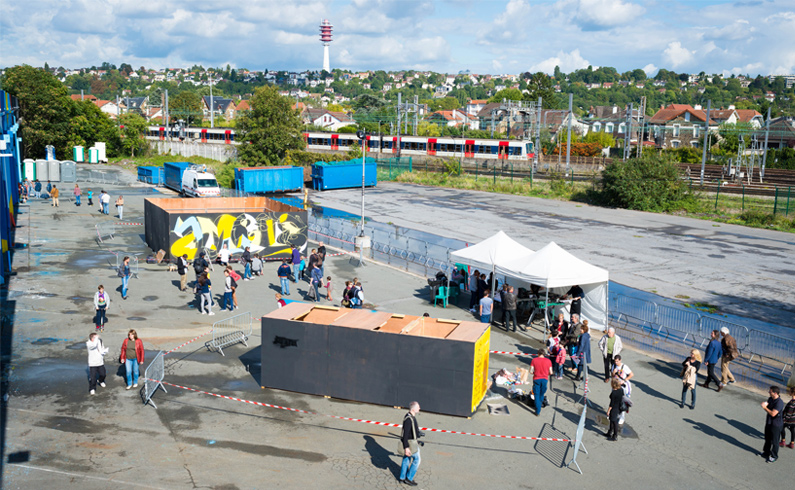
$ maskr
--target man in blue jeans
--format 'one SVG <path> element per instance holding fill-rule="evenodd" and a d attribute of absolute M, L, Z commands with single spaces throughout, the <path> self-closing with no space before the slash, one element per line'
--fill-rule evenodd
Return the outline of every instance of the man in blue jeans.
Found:
<path fill-rule="evenodd" d="M 241 261 L 244 265 L 245 269 L 244 270 L 244 280 L 247 281 L 252 278 L 251 269 L 251 265 L 252 259 L 251 261 L 250 247 L 246 246 L 245 250 L 241 256 Z"/>
<path fill-rule="evenodd" d="M 401 441 L 404 451 L 401 465 L 400 482 L 412 486 L 418 485 L 414 480 L 421 460 L 419 447 L 422 443 L 417 440 L 424 434 L 420 433 L 416 417 L 420 410 L 420 406 L 418 402 L 412 401 L 409 406 L 409 411 L 404 417 L 401 437 Z"/>
<path fill-rule="evenodd" d="M 493 300 L 489 296 L 489 291 L 485 290 L 483 293 L 483 297 L 479 303 L 479 309 L 480 319 L 481 323 L 490 323 L 493 305 Z"/>
<path fill-rule="evenodd" d="M 289 278 L 291 271 L 290 267 L 288 263 L 287 259 L 284 259 L 281 264 L 277 271 L 277 274 L 280 280 L 281 288 L 281 294 L 289 296 L 290 295 L 289 288 Z"/>
<path fill-rule="evenodd" d="M 291 255 L 291 259 L 293 270 L 293 278 L 294 282 L 297 282 L 299 275 L 299 268 L 301 260 L 301 254 L 299 250 L 294 243 L 291 247 L 292 248 Z"/>
<path fill-rule="evenodd" d="M 533 392 L 536 411 L 535 415 L 539 416 L 547 389 L 549 376 L 552 374 L 552 361 L 545 356 L 546 353 L 544 348 L 540 348 L 537 352 L 537 356 L 531 361 L 530 368 L 530 373 L 533 377 Z"/>

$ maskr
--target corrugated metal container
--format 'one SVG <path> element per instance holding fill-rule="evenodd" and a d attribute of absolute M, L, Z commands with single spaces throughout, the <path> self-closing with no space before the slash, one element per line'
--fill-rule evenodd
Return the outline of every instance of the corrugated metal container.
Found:
<path fill-rule="evenodd" d="M 83 163 L 85 160 L 85 148 L 82 146 L 75 146 L 73 149 L 73 158 L 75 162 Z"/>
<path fill-rule="evenodd" d="M 158 185 L 162 185 L 164 182 L 164 167 L 154 166 L 139 166 L 138 169 L 138 180 L 149 184 Z"/>
<path fill-rule="evenodd" d="M 36 165 L 35 160 L 31 159 L 23 159 L 23 177 L 33 182 L 36 178 Z"/>
<path fill-rule="evenodd" d="M 61 182 L 66 182 L 71 183 L 76 182 L 76 162 L 72 161 L 60 161 L 60 172 Z"/>
<path fill-rule="evenodd" d="M 164 165 L 164 182 L 165 186 L 170 188 L 179 192 L 182 190 L 182 176 L 185 170 L 189 168 L 192 164 L 189 162 L 166 162 Z"/>
<path fill-rule="evenodd" d="M 48 180 L 54 182 L 58 182 L 61 180 L 60 173 L 60 161 L 56 160 L 51 160 L 48 162 L 49 166 L 49 171 Z"/>
<path fill-rule="evenodd" d="M 269 193 L 299 191 L 303 188 L 303 167 L 281 166 L 274 167 L 235 168 L 235 189 L 239 191 L 250 193 Z"/>
<path fill-rule="evenodd" d="M 35 161 L 36 171 L 36 178 L 41 182 L 46 182 L 49 178 L 49 162 L 43 159 L 39 159 Z"/>
<path fill-rule="evenodd" d="M 325 162 L 317 162 L 312 165 L 312 176 L 313 188 L 316 190 L 323 190 L 349 188 L 361 187 L 362 183 L 362 164 L 361 160 L 351 160 L 349 161 Z M 371 158 L 365 158 L 365 186 L 371 187 L 377 185 L 377 165 L 375 160 Z"/>
<path fill-rule="evenodd" d="M 89 163 L 99 163 L 99 151 L 96 147 L 93 147 L 89 148 Z"/>

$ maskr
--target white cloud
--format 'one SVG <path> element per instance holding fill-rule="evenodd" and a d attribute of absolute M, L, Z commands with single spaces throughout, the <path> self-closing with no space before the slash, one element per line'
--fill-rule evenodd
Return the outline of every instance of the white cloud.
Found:
<path fill-rule="evenodd" d="M 569 73 L 578 69 L 586 68 L 592 64 L 581 56 L 579 49 L 576 49 L 569 53 L 559 52 L 556 57 L 551 57 L 544 60 L 531 66 L 529 71 L 534 72 L 540 71 L 549 74 L 554 73 L 555 66 L 559 66 L 562 72 Z"/>
<path fill-rule="evenodd" d="M 689 65 L 694 59 L 694 53 L 686 48 L 682 46 L 681 42 L 677 41 L 668 44 L 668 47 L 663 52 L 663 57 L 667 64 L 668 64 L 675 69 L 685 65 Z"/>
<path fill-rule="evenodd" d="M 495 59 L 495 60 L 492 61 L 492 67 L 495 72 L 499 72 L 502 70 L 503 66 L 502 62 L 499 62 L 501 61 Z"/>
<path fill-rule="evenodd" d="M 510 0 L 506 6 L 505 11 L 498 15 L 491 24 L 487 25 L 478 37 L 481 44 L 515 43 L 525 39 L 529 30 L 530 22 L 532 18 L 533 10 L 527 0 Z"/>
<path fill-rule="evenodd" d="M 646 73 L 647 77 L 655 75 L 659 69 L 658 67 L 651 63 L 650 63 L 643 67 L 643 71 Z"/>
<path fill-rule="evenodd" d="M 575 18 L 584 30 L 595 30 L 609 28 L 626 24 L 634 20 L 645 12 L 645 8 L 639 5 L 621 0 L 578 0 L 576 7 L 577 11 Z"/>

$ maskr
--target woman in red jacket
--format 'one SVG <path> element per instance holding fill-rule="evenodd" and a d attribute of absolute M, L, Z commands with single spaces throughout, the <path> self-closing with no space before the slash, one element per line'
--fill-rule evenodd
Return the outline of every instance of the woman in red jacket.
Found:
<path fill-rule="evenodd" d="M 121 349 L 120 361 L 125 364 L 127 380 L 127 390 L 138 386 L 139 369 L 139 365 L 143 365 L 144 361 L 144 349 L 142 341 L 138 338 L 137 333 L 134 329 L 130 329 L 127 337 L 123 342 Z"/>

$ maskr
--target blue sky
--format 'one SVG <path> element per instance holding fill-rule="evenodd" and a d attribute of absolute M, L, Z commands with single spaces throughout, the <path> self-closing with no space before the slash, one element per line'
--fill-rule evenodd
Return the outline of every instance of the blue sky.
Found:
<path fill-rule="evenodd" d="M 334 24 L 334 40 L 331 45 L 332 68 L 395 70 L 409 68 L 451 73 L 468 69 L 474 73 L 513 74 L 529 70 L 551 73 L 558 64 L 565 73 L 588 66 L 612 66 L 621 71 L 642 68 L 653 74 L 660 68 L 693 73 L 795 74 L 795 0 L 722 1 L 718 0 L 249 0 L 159 0 L 151 3 L 138 0 L 5 0 L 0 18 L 0 65 L 28 64 L 73 67 L 99 65 L 105 61 L 157 68 L 202 65 L 257 69 L 316 70 L 322 65 L 322 46 L 318 38 L 318 24 L 326 17 Z"/>

